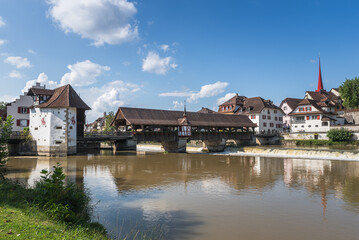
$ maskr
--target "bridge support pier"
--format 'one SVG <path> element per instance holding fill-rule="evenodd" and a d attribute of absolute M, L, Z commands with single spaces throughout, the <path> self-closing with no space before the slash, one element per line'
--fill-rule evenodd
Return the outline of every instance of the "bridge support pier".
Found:
<path fill-rule="evenodd" d="M 203 143 L 203 148 L 208 150 L 210 152 L 220 152 L 224 151 L 224 150 L 226 146 L 226 139 L 222 138 L 221 140 L 205 140 Z"/>
<path fill-rule="evenodd" d="M 186 149 L 187 139 L 180 139 L 176 141 L 168 141 L 162 142 L 162 146 L 163 148 L 166 152 L 179 153 L 186 153 Z"/>
<path fill-rule="evenodd" d="M 114 144 L 114 151 L 129 150 L 136 150 L 137 148 L 137 141 L 132 139 L 125 139 L 123 140 L 116 140 Z"/>

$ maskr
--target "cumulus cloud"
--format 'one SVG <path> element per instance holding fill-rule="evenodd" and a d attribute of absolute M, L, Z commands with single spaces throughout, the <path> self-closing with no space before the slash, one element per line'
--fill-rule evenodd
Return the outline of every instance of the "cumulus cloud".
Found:
<path fill-rule="evenodd" d="M 28 68 L 32 67 L 32 66 L 27 58 L 23 58 L 19 56 L 10 56 L 5 59 L 4 62 L 12 65 L 19 69 L 22 68 Z"/>
<path fill-rule="evenodd" d="M 165 44 L 163 45 L 161 45 L 160 48 L 165 52 L 169 50 L 169 45 Z"/>
<path fill-rule="evenodd" d="M 313 64 L 316 63 L 316 60 L 312 59 L 310 59 L 309 62 Z"/>
<path fill-rule="evenodd" d="M 159 96 L 166 97 L 188 97 L 195 93 L 194 92 L 189 90 L 187 91 L 178 91 L 172 92 L 160 93 Z"/>
<path fill-rule="evenodd" d="M 116 80 L 106 84 L 101 87 L 94 87 L 87 89 L 83 89 L 78 92 L 83 93 L 82 96 L 85 102 L 89 103 L 92 109 L 89 113 L 89 118 L 96 118 L 104 112 L 112 111 L 116 111 L 118 107 L 123 105 L 128 104 L 128 101 L 131 96 L 135 96 L 136 92 L 140 91 L 144 87 L 141 85 L 125 82 L 120 80 Z"/>
<path fill-rule="evenodd" d="M 48 0 L 50 7 L 48 12 L 53 21 L 58 24 L 61 29 L 67 33 L 72 32 L 77 34 L 84 38 L 90 39 L 94 41 L 93 44 L 96 46 L 101 46 L 105 44 L 120 44 L 124 42 L 132 41 L 138 37 L 138 28 L 136 24 L 131 23 L 132 20 L 137 11 L 135 4 L 126 0 Z"/>
<path fill-rule="evenodd" d="M 150 51 L 147 56 L 143 61 L 142 69 L 144 72 L 148 72 L 153 73 L 160 75 L 165 75 L 170 69 L 174 69 L 178 66 L 177 65 L 172 57 L 169 57 L 161 58 L 156 52 Z"/>
<path fill-rule="evenodd" d="M 1 15 L 0 18 L 0 27 L 2 27 L 6 25 L 5 21 L 3 19 Z"/>
<path fill-rule="evenodd" d="M 0 46 L 6 43 L 6 40 L 2 39 L 0 39 Z"/>
<path fill-rule="evenodd" d="M 226 87 L 228 86 L 228 83 L 226 82 L 221 82 L 219 81 L 215 83 L 202 86 L 199 92 L 193 93 L 187 100 L 189 103 L 194 102 L 198 100 L 198 99 L 211 97 L 215 96 L 224 92 Z"/>
<path fill-rule="evenodd" d="M 11 102 L 15 101 L 17 97 L 15 96 L 6 95 L 2 95 L 1 97 L 0 95 L 0 102 L 10 103 Z"/>
<path fill-rule="evenodd" d="M 42 85 L 46 85 L 47 90 L 48 89 L 52 89 L 55 88 L 59 86 L 57 82 L 53 81 L 48 79 L 48 76 L 44 73 L 40 73 L 37 79 L 27 81 L 25 86 L 22 90 L 22 93 L 24 93 L 28 91 L 32 86 L 36 85 L 36 83 L 40 83 Z"/>
<path fill-rule="evenodd" d="M 217 100 L 217 104 L 220 105 L 225 102 L 227 101 L 236 95 L 236 93 L 227 93 L 226 95 L 218 99 Z"/>
<path fill-rule="evenodd" d="M 182 102 L 176 101 L 171 102 L 173 103 L 173 107 L 174 111 L 176 109 L 182 109 L 184 107 L 184 103 Z"/>
<path fill-rule="evenodd" d="M 61 85 L 70 84 L 73 86 L 87 86 L 92 84 L 96 82 L 96 78 L 103 74 L 104 71 L 109 71 L 110 67 L 106 66 L 102 66 L 98 64 L 94 63 L 89 60 L 86 60 L 82 62 L 78 62 L 72 65 L 67 66 L 70 71 L 63 76 L 61 80 Z"/>
<path fill-rule="evenodd" d="M 21 73 L 15 70 L 14 70 L 10 72 L 8 76 L 11 78 L 22 78 L 22 75 L 20 74 Z"/>

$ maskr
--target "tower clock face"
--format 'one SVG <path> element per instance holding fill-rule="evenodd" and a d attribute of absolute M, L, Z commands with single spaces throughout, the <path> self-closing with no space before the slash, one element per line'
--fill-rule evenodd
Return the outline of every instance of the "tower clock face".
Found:
<path fill-rule="evenodd" d="M 46 125 L 46 120 L 44 116 L 41 120 L 41 124 L 44 125 Z"/>

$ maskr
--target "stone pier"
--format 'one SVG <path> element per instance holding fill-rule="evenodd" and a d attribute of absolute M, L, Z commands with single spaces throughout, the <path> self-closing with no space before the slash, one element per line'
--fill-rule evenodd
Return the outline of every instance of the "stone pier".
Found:
<path fill-rule="evenodd" d="M 163 148 L 166 152 L 177 153 L 186 153 L 186 149 L 187 139 L 180 139 L 176 141 L 166 141 L 162 142 L 162 146 Z"/>
<path fill-rule="evenodd" d="M 222 138 L 221 140 L 205 140 L 203 143 L 203 148 L 208 150 L 210 152 L 220 152 L 224 151 L 224 150 L 226 146 L 226 139 Z"/>
<path fill-rule="evenodd" d="M 125 139 L 123 140 L 116 140 L 114 144 L 114 151 L 129 150 L 136 150 L 137 148 L 137 141 L 132 139 Z"/>

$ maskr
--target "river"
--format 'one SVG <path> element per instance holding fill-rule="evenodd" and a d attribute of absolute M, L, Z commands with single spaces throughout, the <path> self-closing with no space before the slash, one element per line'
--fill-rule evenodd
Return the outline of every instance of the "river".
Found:
<path fill-rule="evenodd" d="M 79 156 L 71 156 L 63 158 L 25 157 L 10 158 L 8 165 L 9 169 L 7 177 L 31 185 L 40 175 L 40 171 L 61 162 L 68 179 L 79 184 L 85 184 L 91 194 L 95 206 L 94 219 L 104 225 L 112 238 L 142 239 L 148 236 L 154 239 L 244 239 L 286 240 L 291 239 L 358 239 L 359 233 L 359 162 L 343 161 L 273 158 L 246 156 L 226 156 L 202 154 L 169 154 L 159 153 L 138 155 L 134 152 L 124 152 L 114 155 L 109 151 L 102 151 L 101 154 L 91 154 Z"/>

